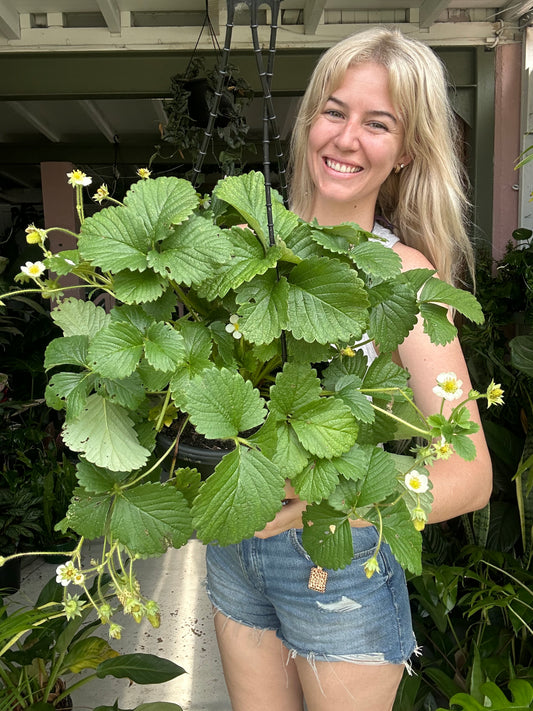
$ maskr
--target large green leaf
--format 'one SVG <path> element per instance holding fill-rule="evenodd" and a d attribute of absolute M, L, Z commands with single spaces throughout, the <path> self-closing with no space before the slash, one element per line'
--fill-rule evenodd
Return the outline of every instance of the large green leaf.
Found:
<path fill-rule="evenodd" d="M 59 372 L 54 374 L 51 378 L 46 389 L 46 397 L 48 405 L 53 406 L 53 402 L 52 398 L 58 398 L 67 401 L 67 409 L 70 418 L 75 418 L 79 416 L 86 404 L 89 392 L 94 382 L 95 376 L 87 371 L 78 373 L 68 372 Z"/>
<path fill-rule="evenodd" d="M 284 240 L 288 248 L 300 259 L 307 259 L 311 257 L 316 257 L 331 256 L 330 252 L 317 243 L 314 239 L 316 232 L 310 224 L 305 222 L 300 221 L 297 227 L 288 234 L 284 235 Z"/>
<path fill-rule="evenodd" d="M 374 410 L 368 397 L 361 392 L 361 379 L 354 375 L 346 375 L 340 377 L 335 384 L 336 391 L 336 395 L 343 403 L 347 405 L 354 416 L 358 420 L 367 423 L 372 423 L 375 418 Z"/>
<path fill-rule="evenodd" d="M 61 365 L 73 365 L 86 367 L 89 341 L 87 336 L 83 335 L 75 335 L 71 336 L 61 337 L 52 340 L 48 345 L 45 352 L 44 363 L 45 370 Z"/>
<path fill-rule="evenodd" d="M 384 539 L 390 547 L 392 552 L 402 567 L 409 570 L 415 575 L 419 575 L 422 571 L 421 559 L 422 549 L 422 536 L 414 527 L 410 514 L 403 502 L 399 501 L 392 507 L 386 509 L 382 518 Z M 379 523 L 377 515 L 371 513 L 368 517 L 377 527 Z"/>
<path fill-rule="evenodd" d="M 81 335 L 90 337 L 99 331 L 109 322 L 110 318 L 103 308 L 96 306 L 93 302 L 80 299 L 66 298 L 56 307 L 51 311 L 51 316 L 57 325 L 62 329 L 65 336 Z"/>
<path fill-rule="evenodd" d="M 458 706 L 464 711 L 505 711 L 509 710 L 518 711 L 530 711 L 533 705 L 533 687 L 530 682 L 524 679 L 511 679 L 508 683 L 508 687 L 512 695 L 512 700 L 509 699 L 501 688 L 493 682 L 489 681 L 481 685 L 481 690 L 485 697 L 485 703 L 481 704 L 471 695 L 464 693 L 455 694 L 450 700 L 450 708 L 453 706 Z M 443 708 L 436 711 L 445 711 Z"/>
<path fill-rule="evenodd" d="M 402 283 L 399 279 L 393 282 L 385 282 L 369 289 L 369 295 L 371 303 L 369 334 L 379 346 L 380 350 L 389 352 L 395 350 L 408 334 L 415 324 L 417 319 L 417 306 L 415 293 L 409 285 Z"/>
<path fill-rule="evenodd" d="M 275 452 L 271 458 L 274 463 L 278 466 L 281 473 L 288 477 L 295 475 L 303 469 L 308 462 L 309 454 L 303 447 L 289 423 L 281 421 L 276 423 L 276 447 Z"/>
<path fill-rule="evenodd" d="M 149 455 L 149 451 L 140 445 L 132 421 L 123 408 L 108 401 L 94 393 L 88 399 L 86 407 L 79 417 L 68 422 L 65 426 L 63 432 L 63 438 L 68 447 L 77 452 L 83 452 L 88 460 L 96 465 L 116 471 L 126 471 L 138 469 L 145 464 Z"/>
<path fill-rule="evenodd" d="M 452 341 L 455 337 L 457 333 L 457 328 L 448 320 L 448 309 L 438 304 L 430 303 L 422 303 L 420 306 L 420 313 L 423 318 L 424 326 L 424 330 L 429 336 L 432 342 L 439 345 L 444 345 Z"/>
<path fill-rule="evenodd" d="M 383 389 L 384 385 L 388 388 L 395 388 L 406 389 L 410 375 L 406 370 L 392 361 L 390 354 L 380 354 L 370 365 L 364 377 L 362 386 L 366 393 L 373 396 L 379 395 L 376 390 Z M 389 397 L 386 392 L 382 394 L 385 398 Z"/>
<path fill-rule="evenodd" d="M 112 497 L 107 492 L 96 494 L 86 492 L 83 488 L 77 488 L 73 493 L 73 497 L 66 514 L 66 522 L 69 527 L 81 536 L 89 540 L 93 540 L 102 536 L 107 532 L 106 527 L 107 519 L 110 508 Z"/>
<path fill-rule="evenodd" d="M 282 373 L 277 374 L 274 386 L 271 388 L 268 406 L 271 412 L 276 418 L 289 420 L 292 416 L 311 403 L 319 399 L 321 394 L 320 382 L 314 369 L 308 364 L 285 363 Z"/>
<path fill-rule="evenodd" d="M 338 254 L 346 254 L 356 245 L 368 239 L 371 235 L 358 226 L 356 223 L 347 222 L 332 226 L 321 226 L 315 219 L 310 225 L 313 240 L 329 251 Z"/>
<path fill-rule="evenodd" d="M 163 683 L 183 674 L 185 670 L 171 661 L 151 654 L 134 653 L 121 655 L 115 658 L 104 661 L 96 669 L 97 676 L 102 679 L 109 675 L 118 678 L 127 678 L 136 683 L 144 685 L 150 684 Z"/>
<path fill-rule="evenodd" d="M 339 474 L 332 460 L 316 458 L 312 460 L 304 469 L 291 476 L 291 482 L 296 492 L 301 499 L 311 503 L 317 503 L 331 494 L 339 480 Z"/>
<path fill-rule="evenodd" d="M 284 496 L 284 475 L 280 472 L 278 467 L 257 451 L 238 446 L 235 450 L 225 455 L 216 468 L 214 473 L 204 483 L 193 505 L 193 519 L 199 539 L 205 543 L 214 542 L 223 545 L 236 543 L 262 529 L 272 519 L 281 507 L 281 501 Z"/>
<path fill-rule="evenodd" d="M 199 197 L 189 181 L 171 176 L 163 176 L 153 180 L 143 180 L 135 182 L 125 196 L 124 203 L 132 212 L 141 216 L 146 230 L 152 234 L 155 240 L 161 241 L 170 233 L 170 225 L 180 224 L 190 216 L 199 204 Z"/>
<path fill-rule="evenodd" d="M 125 269 L 119 272 L 115 275 L 113 284 L 115 293 L 117 299 L 127 304 L 140 304 L 153 302 L 160 298 L 166 288 L 167 284 L 166 280 L 161 276 L 148 269 L 143 271 L 133 271 Z"/>
<path fill-rule="evenodd" d="M 362 242 L 351 249 L 349 255 L 359 269 L 370 275 L 382 279 L 390 279 L 400 274 L 401 270 L 401 259 L 398 254 L 391 249 L 380 243 L 375 241 L 369 241 L 367 242 Z"/>
<path fill-rule="evenodd" d="M 151 248 L 152 242 L 140 215 L 130 211 L 122 205 L 105 209 L 84 220 L 78 241 L 80 255 L 105 271 L 119 272 L 124 269 L 143 271 L 147 268 L 147 253 Z"/>
<path fill-rule="evenodd" d="M 175 331 L 169 324 L 163 323 L 154 323 L 149 327 L 144 345 L 146 358 L 149 364 L 157 370 L 166 371 L 173 371 L 179 362 L 183 359 L 184 351 L 183 336 Z"/>
<path fill-rule="evenodd" d="M 248 229 L 233 227 L 228 234 L 231 245 L 231 258 L 227 264 L 221 265 L 215 274 L 210 274 L 208 279 L 198 288 L 199 295 L 210 300 L 225 296 L 231 289 L 235 289 L 245 282 L 252 280 L 256 276 L 262 274 L 275 266 L 283 251 L 281 247 L 277 246 L 265 248 L 258 239 L 256 235 Z"/>
<path fill-rule="evenodd" d="M 320 399 L 297 411 L 291 420 L 291 424 L 300 442 L 308 452 L 322 458 L 331 458 L 349 450 L 354 443 L 357 436 L 358 428 L 354 418 L 348 406 L 332 397 Z"/>
<path fill-rule="evenodd" d="M 240 374 L 225 369 L 219 370 L 213 368 L 204 371 L 202 375 L 194 378 L 186 394 L 186 405 L 191 421 L 200 433 L 211 439 L 236 437 L 239 433 L 260 426 L 267 415 L 263 400 L 250 381 L 245 381 Z"/>
<path fill-rule="evenodd" d="M 242 216 L 242 222 L 248 225 L 259 237 L 265 248 L 269 243 L 267 215 L 265 200 L 265 187 L 263 174 L 255 171 L 251 171 L 243 175 L 228 177 L 220 181 L 214 189 L 214 193 L 218 199 L 222 200 L 233 206 Z M 276 194 L 272 192 L 272 210 L 274 226 L 274 232 L 276 236 L 281 235 L 282 239 L 296 227 L 299 218 L 284 207 Z"/>
<path fill-rule="evenodd" d="M 320 258 L 309 260 L 296 265 L 288 276 L 290 288 L 288 306 L 288 328 L 296 339 L 302 339 L 309 342 L 316 341 L 323 344 L 340 341 L 348 342 L 359 339 L 366 328 L 369 304 L 363 283 L 357 276 L 353 269 L 335 259 Z"/>
<path fill-rule="evenodd" d="M 97 333 L 90 344 L 88 354 L 88 358 L 93 369 L 102 376 L 112 378 L 124 378 L 128 376 L 135 370 L 144 351 L 144 337 L 141 331 L 129 324 L 119 322 L 111 324 Z"/>
<path fill-rule="evenodd" d="M 353 541 L 350 523 L 345 514 L 334 509 L 326 501 L 319 504 L 308 506 L 303 515 L 303 521 L 302 544 L 316 565 L 332 569 L 344 568 L 351 563 L 353 556 Z"/>
<path fill-rule="evenodd" d="M 151 556 L 163 554 L 170 546 L 178 548 L 185 544 L 192 534 L 192 521 L 189 507 L 182 493 L 169 484 L 148 483 L 121 492 L 116 498 L 112 513 L 110 526 L 111 534 L 132 552 L 142 556 Z"/>
<path fill-rule="evenodd" d="M 226 236 L 226 232 L 218 228 L 209 221 L 199 216 L 193 216 L 185 223 L 176 228 L 171 235 L 160 244 L 157 249 L 148 254 L 148 263 L 156 271 L 162 275 L 186 286 L 197 285 L 206 280 L 210 280 L 218 265 L 227 261 L 230 256 L 230 243 Z"/>
<path fill-rule="evenodd" d="M 293 429 L 301 445 L 310 453 L 322 458 L 330 458 L 348 450 L 353 444 L 357 435 L 357 425 L 349 407 L 333 397 L 321 397 L 320 382 L 310 365 L 287 363 L 281 373 L 277 375 L 275 385 L 271 388 L 269 407 L 272 414 L 277 419 L 287 421 Z"/>
<path fill-rule="evenodd" d="M 90 637 L 76 641 L 72 644 L 63 660 L 62 667 L 59 673 L 61 674 L 69 671 L 72 673 L 79 673 L 86 669 L 96 669 L 99 664 L 105 660 L 117 657 L 120 654 L 114 650 L 105 639 L 98 637 Z"/>
<path fill-rule="evenodd" d="M 285 278 L 278 279 L 275 270 L 270 270 L 264 275 L 255 277 L 253 280 L 239 289 L 236 300 L 239 305 L 240 325 L 240 330 L 247 341 L 258 344 L 268 343 L 280 337 L 281 331 L 287 327 L 287 303 L 289 288 Z"/>
<path fill-rule="evenodd" d="M 141 376 L 138 372 L 134 372 L 128 377 L 118 380 L 111 378 L 97 378 L 95 384 L 95 389 L 97 393 L 105 397 L 109 400 L 130 410 L 137 411 L 147 395 L 146 394 Z M 69 415 L 73 416 L 71 409 L 69 401 Z"/>
<path fill-rule="evenodd" d="M 511 361 L 513 366 L 530 377 L 533 377 L 533 335 L 526 335 L 518 336 L 510 340 L 509 344 L 511 351 Z"/>
<path fill-rule="evenodd" d="M 80 458 L 77 465 L 77 477 L 80 485 L 89 493 L 108 493 L 112 492 L 117 484 L 119 484 L 129 476 L 129 472 L 114 472 L 110 470 L 95 466 L 95 465 Z"/>
<path fill-rule="evenodd" d="M 419 296 L 420 303 L 429 302 L 444 303 L 463 314 L 468 319 L 478 324 L 483 323 L 484 318 L 481 306 L 477 300 L 471 293 L 455 287 L 436 278 L 429 278 L 425 283 Z"/>

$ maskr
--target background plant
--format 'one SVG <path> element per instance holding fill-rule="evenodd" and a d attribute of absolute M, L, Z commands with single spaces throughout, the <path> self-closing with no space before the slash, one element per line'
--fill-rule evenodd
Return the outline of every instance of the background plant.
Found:
<path fill-rule="evenodd" d="M 43 588 L 34 607 L 22 607 L 12 610 L 0 602 L 0 711 L 21 711 L 25 710 L 44 711 L 65 708 L 72 692 L 90 682 L 110 676 L 129 679 L 137 684 L 152 684 L 165 682 L 184 673 L 183 669 L 171 661 L 149 654 L 120 654 L 102 637 L 91 634 L 100 624 L 100 620 L 90 618 L 93 608 L 86 595 L 69 595 L 64 601 L 62 589 L 53 577 Z M 178 704 L 153 702 L 150 706 L 151 711 L 182 711 Z M 108 593 L 109 583 L 104 579 L 99 581 L 100 591 L 112 603 L 113 596 Z M 116 702 L 112 705 L 98 705 L 99 711 L 111 711 L 118 708 Z M 142 704 L 136 707 L 139 711 L 146 705 Z"/>

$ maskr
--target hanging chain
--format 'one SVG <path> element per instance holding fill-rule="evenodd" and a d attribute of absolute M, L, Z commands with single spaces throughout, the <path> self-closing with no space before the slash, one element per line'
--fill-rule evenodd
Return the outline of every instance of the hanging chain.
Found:
<path fill-rule="evenodd" d="M 250 9 L 250 24 L 255 58 L 263 94 L 263 161 L 265 180 L 266 202 L 270 244 L 274 244 L 274 236 L 272 220 L 270 165 L 270 138 L 274 141 L 278 166 L 281 193 L 285 204 L 288 202 L 285 164 L 277 122 L 272 100 L 271 90 L 279 9 L 282 0 L 227 0 L 227 18 L 225 39 L 218 67 L 218 76 L 212 105 L 210 109 L 208 122 L 193 170 L 192 184 L 196 186 L 213 135 L 225 81 L 228 70 L 235 10 L 237 4 L 246 3 Z M 260 4 L 270 5 L 272 18 L 267 68 L 265 71 L 258 35 L 257 11 Z"/>

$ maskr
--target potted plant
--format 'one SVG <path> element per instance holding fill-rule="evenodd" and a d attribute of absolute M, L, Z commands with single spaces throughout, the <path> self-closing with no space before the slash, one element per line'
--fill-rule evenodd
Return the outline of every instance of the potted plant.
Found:
<path fill-rule="evenodd" d="M 214 101 L 218 78 L 217 66 L 207 67 L 203 57 L 193 55 L 185 72 L 174 76 L 171 81 L 171 97 L 164 101 L 164 110 L 168 121 L 160 127 L 162 140 L 175 146 L 181 157 L 191 163 L 196 159 L 201 148 L 211 109 Z M 244 164 L 244 152 L 249 128 L 245 116 L 245 111 L 252 101 L 254 94 L 253 90 L 240 73 L 236 66 L 230 65 L 222 91 L 219 109 L 214 128 L 214 135 L 218 168 L 225 175 L 233 175 L 241 172 Z"/>
<path fill-rule="evenodd" d="M 436 279 L 430 269 L 401 273 L 399 258 L 376 237 L 349 223 L 332 228 L 302 221 L 274 196 L 270 229 L 262 175 L 254 172 L 221 180 L 210 195 L 202 197 L 188 180 L 171 177 L 150 178 L 145 170 L 120 204 L 111 204 L 85 220 L 81 192 L 92 180 L 77 170 L 68 175 L 77 195 L 81 226 L 76 249 L 52 255 L 47 246 L 47 231 L 30 225 L 27 239 L 42 249 L 44 260 L 25 264 L 20 278 L 34 281 L 33 289 L 56 301 L 51 317 L 64 334 L 48 344 L 44 363 L 51 376 L 46 393 L 48 405 L 65 411 L 64 442 L 79 455 L 77 488 L 63 525 L 88 540 L 103 536 L 102 557 L 90 570 L 97 576 L 108 570 L 129 578 L 120 557 L 125 548 L 132 557 L 161 556 L 169 546 L 181 547 L 195 531 L 200 540 L 226 545 L 251 536 L 273 518 L 282 505 L 286 477 L 309 506 L 304 515 L 303 544 L 317 566 L 343 568 L 353 557 L 349 518 L 364 518 L 379 529 L 380 541 L 386 541 L 404 568 L 420 572 L 421 535 L 431 503 L 430 485 L 424 467 L 453 450 L 468 460 L 476 455 L 468 435 L 476 430 L 460 397 L 448 419 L 440 412 L 426 419 L 418 412 L 407 385 L 409 374 L 393 362 L 391 354 L 413 326 L 419 312 L 433 341 L 446 344 L 456 332 L 446 316 L 446 303 L 475 322 L 483 318 L 475 297 Z M 223 441 L 231 447 L 205 482 L 192 468 L 178 468 L 162 483 L 158 469 L 174 448 L 173 442 L 162 455 L 154 455 L 158 433 L 175 419 L 178 423 L 176 444 L 188 422 L 207 440 Z M 413 435 L 424 439 L 410 456 L 398 456 L 384 450 L 379 443 Z M 58 280 L 65 274 L 75 274 L 86 287 L 87 299 L 73 298 Z M 364 353 L 353 345 L 372 340 L 378 344 L 380 356 L 368 367 Z M 501 388 L 492 382 L 485 393 L 468 392 L 464 399 L 486 397 L 490 403 L 501 402 Z M 108 313 L 91 299 L 102 291 L 114 297 L 114 304 Z M 377 549 L 364 566 L 370 577 L 375 569 Z M 109 197 L 104 185 L 94 195 L 99 203 Z M 58 276 L 52 280 L 44 274 L 48 268 Z M 443 374 L 446 384 L 454 374 Z"/>
<path fill-rule="evenodd" d="M 69 595 L 64 599 L 60 588 L 53 577 L 43 588 L 34 607 L 22 606 L 12 610 L 0 602 L 0 710 L 5 711 L 23 711 L 27 709 L 43 711 L 73 711 L 71 692 L 90 682 L 110 676 L 129 679 L 137 684 L 152 684 L 165 682 L 184 673 L 183 669 L 169 660 L 150 654 L 120 654 L 102 637 L 91 634 L 101 622 L 90 618 L 93 607 L 88 601 L 89 592 L 84 595 Z M 178 704 L 154 702 L 152 711 L 180 711 Z M 91 590 L 91 594 L 105 594 L 110 604 L 113 594 L 106 594 L 112 587 L 109 582 L 100 581 L 99 591 Z M 117 708 L 116 702 L 112 705 L 98 705 L 99 711 L 111 711 Z M 114 637 L 119 636 L 118 624 L 114 626 Z"/>

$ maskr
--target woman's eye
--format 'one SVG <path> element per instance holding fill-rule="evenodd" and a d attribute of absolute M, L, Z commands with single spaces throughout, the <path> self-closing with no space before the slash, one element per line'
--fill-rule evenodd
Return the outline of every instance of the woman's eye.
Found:
<path fill-rule="evenodd" d="M 379 130 L 388 131 L 388 127 L 384 124 L 380 122 L 370 122 L 369 125 L 372 128 L 378 129 Z"/>
<path fill-rule="evenodd" d="M 330 116 L 334 118 L 342 118 L 342 113 L 335 109 L 327 109 L 324 111 L 325 115 Z"/>

